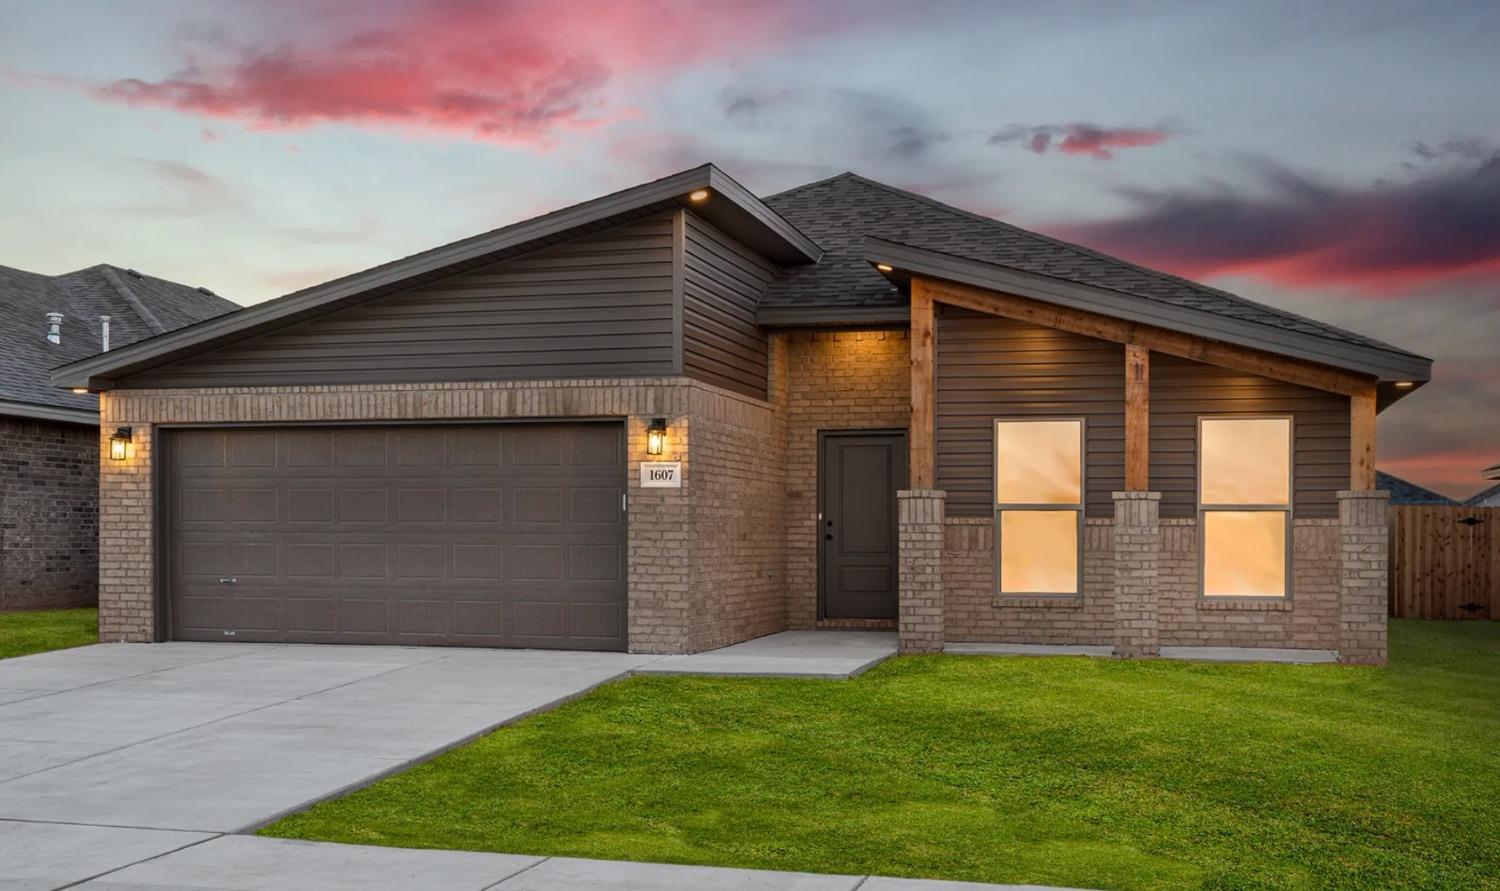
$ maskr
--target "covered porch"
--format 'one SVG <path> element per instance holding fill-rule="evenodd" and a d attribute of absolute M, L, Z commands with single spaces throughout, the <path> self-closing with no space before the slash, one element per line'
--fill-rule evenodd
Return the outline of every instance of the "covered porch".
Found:
<path fill-rule="evenodd" d="M 1253 649 L 1329 654 L 1349 664 L 1385 662 L 1386 493 L 1375 491 L 1375 413 L 1410 390 L 1401 369 L 1365 367 L 1335 352 L 1316 353 L 1309 338 L 1275 336 L 1176 307 L 1155 306 L 1147 299 L 867 237 L 865 259 L 910 295 L 910 369 L 909 486 L 899 500 L 899 644 L 902 652 L 932 652 L 994 644 L 1090 647 L 1128 658 Z M 1007 557 L 1000 521 L 1015 507 L 995 481 L 1003 429 L 956 417 L 963 413 L 1029 421 L 1077 418 L 1079 470 L 1066 504 L 1044 504 L 1053 515 L 1063 507 L 1077 514 L 1076 585 L 1042 593 L 1006 589 Z M 1202 491 L 1204 420 L 1279 420 L 1287 430 L 1281 496 L 1269 505 L 1215 505 Z M 1224 535 L 1206 547 L 1205 515 L 1230 514 L 1237 520 L 1267 507 L 1277 511 L 1284 529 L 1280 596 L 1212 596 L 1215 550 L 1239 546 Z M 982 349 L 954 317 L 972 327 L 1002 320 L 1067 339 L 1054 354 L 1030 353 L 1005 360 L 1029 368 L 1026 397 L 979 399 L 959 394 L 1009 385 L 1000 376 L 987 383 L 967 357 Z M 1095 344 L 1087 374 L 1066 367 L 1062 350 Z M 1163 365 L 1161 416 L 1153 415 L 1153 362 Z M 1241 470 L 1255 470 L 1277 458 L 1246 453 Z M 1190 388 L 1211 410 L 1195 407 L 1181 394 Z M 989 493 L 976 492 L 973 478 L 986 474 Z M 1028 540 L 1033 550 L 1051 540 L 1045 532 Z M 944 330 L 959 335 L 952 344 L 942 341 Z M 986 434 L 993 450 L 981 455 Z M 1243 432 L 1226 423 L 1226 436 Z"/>

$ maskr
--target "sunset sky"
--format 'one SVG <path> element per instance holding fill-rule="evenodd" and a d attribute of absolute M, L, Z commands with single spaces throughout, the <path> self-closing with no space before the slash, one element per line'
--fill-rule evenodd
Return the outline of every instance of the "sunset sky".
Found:
<path fill-rule="evenodd" d="M 53 274 L 105 261 L 211 289 L 247 304 L 710 160 L 762 195 L 847 169 L 1366 333 L 1436 359 L 1434 382 L 1381 416 L 1380 468 L 1458 497 L 1483 487 L 1478 471 L 1500 457 L 1500 3 L 1276 3 L 724 2 L 396 2 L 389 0 L 44 3 L 0 0 L 0 264 Z"/>

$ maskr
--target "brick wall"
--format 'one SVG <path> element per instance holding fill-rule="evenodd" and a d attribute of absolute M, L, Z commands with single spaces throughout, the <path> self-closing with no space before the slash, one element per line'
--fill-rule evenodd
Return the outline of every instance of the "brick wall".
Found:
<path fill-rule="evenodd" d="M 692 586 L 697 605 L 688 625 L 687 651 L 701 651 L 780 631 L 786 628 L 786 603 L 783 552 L 785 537 L 785 480 L 779 458 L 782 432 L 777 412 L 764 402 L 705 387 L 694 387 L 691 396 L 693 478 L 689 479 L 691 505 L 691 539 L 683 544 L 691 556 Z"/>
<path fill-rule="evenodd" d="M 1183 519 L 1161 520 L 1162 542 L 1159 571 L 1159 617 L 1162 645 L 1272 647 L 1337 649 L 1338 596 L 1336 554 L 1338 529 L 1335 521 L 1323 519 L 1295 519 L 1293 525 L 1292 597 L 1282 602 L 1208 601 L 1199 596 L 1199 557 L 1196 520 Z"/>
<path fill-rule="evenodd" d="M 1389 493 L 1384 491 L 1342 491 L 1338 493 L 1340 516 L 1337 563 L 1339 600 L 1338 645 L 1341 661 L 1348 664 L 1385 664 L 1387 656 L 1387 607 L 1389 543 L 1388 509 Z"/>
<path fill-rule="evenodd" d="M 1340 529 L 1335 520 L 1314 519 L 1294 521 L 1293 597 L 1285 602 L 1207 602 L 1198 596 L 1198 556 L 1195 520 L 1161 520 L 1155 593 L 1159 645 L 1275 647 L 1338 649 L 1340 602 L 1338 552 Z M 943 562 L 946 640 L 957 642 L 991 641 L 1036 644 L 1072 644 L 1117 645 L 1120 626 L 1115 607 L 1115 532 L 1113 520 L 1088 519 L 1085 526 L 1083 599 L 1006 599 L 995 594 L 993 521 L 987 519 L 948 518 Z"/>
<path fill-rule="evenodd" d="M 944 543 L 945 492 L 937 490 L 902 490 L 898 492 L 899 586 L 898 630 L 900 651 L 904 653 L 941 652 L 944 642 L 944 605 L 942 564 Z"/>
<path fill-rule="evenodd" d="M 100 483 L 100 546 L 101 639 L 145 641 L 156 638 L 153 567 L 152 452 L 157 424 L 532 418 L 624 417 L 627 421 L 630 514 L 628 543 L 629 635 L 631 649 L 640 652 L 683 652 L 780 630 L 785 605 L 778 548 L 785 535 L 778 521 L 783 481 L 755 476 L 778 438 L 776 413 L 767 403 L 683 378 L 637 379 L 121 391 L 101 398 L 102 425 L 97 448 L 105 446 L 104 432 L 122 424 L 134 427 L 134 455 L 124 462 L 104 461 Z M 638 482 L 649 420 L 660 415 L 669 421 L 665 459 L 683 461 L 682 489 L 641 489 Z"/>
<path fill-rule="evenodd" d="M 96 602 L 98 575 L 97 533 L 99 463 L 95 427 L 9 417 L 0 418 L 0 611 L 88 606 Z"/>
<path fill-rule="evenodd" d="M 1124 658 L 1151 657 L 1159 654 L 1161 628 L 1159 612 L 1160 598 L 1159 560 L 1161 544 L 1159 517 L 1161 493 L 1145 491 L 1118 491 L 1113 493 L 1114 509 L 1113 549 L 1114 553 L 1114 606 L 1115 632 L 1114 655 Z"/>
<path fill-rule="evenodd" d="M 945 640 L 953 642 L 1000 642 L 1034 644 L 1111 645 L 1115 642 L 1113 534 L 1113 520 L 1087 518 L 1084 531 L 1083 598 L 1019 598 L 998 596 L 995 584 L 995 547 L 993 519 L 948 518 L 945 525 L 943 568 Z"/>
<path fill-rule="evenodd" d="M 910 421 L 910 357 L 906 330 L 801 332 L 779 335 L 774 339 L 784 342 L 786 373 L 785 418 L 786 525 L 785 554 L 786 565 L 787 623 L 790 628 L 814 628 L 817 618 L 818 564 L 817 511 L 818 431 L 841 429 L 907 429 Z"/>

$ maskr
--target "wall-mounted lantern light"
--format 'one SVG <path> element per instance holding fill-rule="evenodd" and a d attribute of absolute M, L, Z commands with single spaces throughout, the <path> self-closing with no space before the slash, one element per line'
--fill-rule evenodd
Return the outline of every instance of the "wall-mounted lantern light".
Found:
<path fill-rule="evenodd" d="M 663 454 L 667 428 L 665 418 L 658 417 L 651 420 L 647 433 L 647 454 L 654 456 L 659 456 Z"/>
<path fill-rule="evenodd" d="M 121 461 L 127 459 L 132 441 L 132 427 L 119 427 L 110 438 L 110 460 Z"/>

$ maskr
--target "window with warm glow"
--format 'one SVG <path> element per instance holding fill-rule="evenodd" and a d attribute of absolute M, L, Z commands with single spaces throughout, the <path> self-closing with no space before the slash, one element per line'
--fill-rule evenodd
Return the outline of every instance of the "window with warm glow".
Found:
<path fill-rule="evenodd" d="M 1078 595 L 1083 497 L 1083 422 L 1079 420 L 997 420 L 995 426 L 995 498 L 999 592 L 1008 595 Z"/>
<path fill-rule="evenodd" d="M 1288 546 L 1291 524 L 1291 466 L 1292 419 L 1284 418 L 1201 418 L 1199 426 L 1199 499 L 1202 546 L 1202 590 L 1205 597 L 1285 597 L 1288 592 Z"/>

